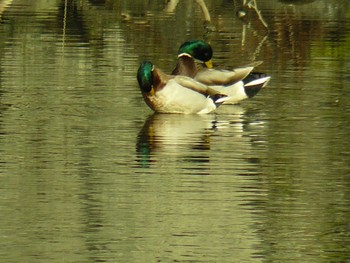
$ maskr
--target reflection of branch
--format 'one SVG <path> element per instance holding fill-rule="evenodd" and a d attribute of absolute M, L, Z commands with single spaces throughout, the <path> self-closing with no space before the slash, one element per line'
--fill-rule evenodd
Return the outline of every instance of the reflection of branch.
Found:
<path fill-rule="evenodd" d="M 174 12 L 179 1 L 180 0 L 170 0 L 167 5 L 165 9 L 163 10 L 166 12 L 172 13 Z"/>
<path fill-rule="evenodd" d="M 268 26 L 266 22 L 264 20 L 262 16 L 260 11 L 258 9 L 256 2 L 256 0 L 250 0 L 248 3 L 248 0 L 243 0 L 243 5 L 248 7 L 249 8 L 253 8 L 257 14 L 260 21 L 264 27 L 268 30 Z M 263 39 L 260 41 L 253 54 L 253 61 L 260 52 L 264 42 L 266 41 L 267 37 L 267 35 L 265 35 Z M 241 45 L 243 46 L 245 45 L 246 37 L 246 32 L 247 28 L 246 25 L 243 25 L 242 34 L 242 40 Z"/>
<path fill-rule="evenodd" d="M 205 0 L 196 0 L 197 4 L 200 6 L 204 16 L 205 21 L 209 22 L 211 21 L 210 14 L 206 5 L 204 1 Z M 165 9 L 164 10 L 165 12 L 172 13 L 174 12 L 179 2 L 179 0 L 170 0 L 167 5 Z"/>
<path fill-rule="evenodd" d="M 248 0 L 243 0 L 243 5 L 245 5 L 249 8 L 253 8 L 254 10 L 257 14 L 260 21 L 266 29 L 267 27 L 268 29 L 268 26 L 266 22 L 264 20 L 262 16 L 260 11 L 258 9 L 256 2 L 256 0 L 250 0 L 247 4 L 246 1 Z"/>
<path fill-rule="evenodd" d="M 259 42 L 259 44 L 256 48 L 255 53 L 254 51 L 253 55 L 254 61 L 256 57 L 260 52 L 261 48 L 263 44 L 266 40 L 267 39 L 267 35 L 265 35 L 263 39 Z"/>
<path fill-rule="evenodd" d="M 67 0 L 65 0 L 64 5 L 64 10 L 63 23 L 62 38 L 62 42 L 64 48 L 65 40 L 66 28 L 67 12 L 67 8 L 68 4 Z"/>
<path fill-rule="evenodd" d="M 204 15 L 205 20 L 208 22 L 212 21 L 211 20 L 209 12 L 204 1 L 205 0 L 196 0 L 196 1 L 200 6 Z"/>
<path fill-rule="evenodd" d="M 5 8 L 9 7 L 12 2 L 12 0 L 5 0 L 1 2 L 0 5 L 0 20 L 1 22 L 2 13 L 7 9 Z"/>
<path fill-rule="evenodd" d="M 259 43 L 255 49 L 255 50 L 252 55 L 252 60 L 255 61 L 256 57 L 257 57 L 261 50 L 261 46 L 262 47 L 264 43 L 267 39 L 268 36 L 266 34 L 264 37 Z M 242 38 L 241 45 L 244 46 L 245 46 L 246 38 L 246 34 L 247 26 L 245 25 L 243 25 L 242 32 Z"/>

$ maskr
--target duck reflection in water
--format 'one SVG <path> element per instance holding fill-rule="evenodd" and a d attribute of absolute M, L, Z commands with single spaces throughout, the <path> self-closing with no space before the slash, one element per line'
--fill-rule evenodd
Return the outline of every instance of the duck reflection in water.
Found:
<path fill-rule="evenodd" d="M 214 114 L 202 115 L 163 114 L 157 112 L 147 118 L 142 128 L 137 137 L 136 148 L 136 160 L 139 167 L 149 167 L 156 164 L 160 167 L 165 167 L 173 165 L 180 168 L 183 164 L 185 170 L 190 167 L 193 170 L 206 168 L 204 164 L 210 162 L 211 137 L 220 130 L 225 133 L 226 130 L 234 133 L 241 138 L 243 129 L 243 122 L 242 118 L 244 111 L 241 107 L 230 107 L 230 113 L 223 111 L 229 119 L 221 118 L 222 116 Z M 187 165 L 190 163 L 199 165 Z"/>
<path fill-rule="evenodd" d="M 182 161 L 186 160 L 192 162 L 208 162 L 208 156 L 204 155 L 204 152 L 210 150 L 210 135 L 216 131 L 216 115 L 192 115 L 166 114 L 153 113 L 145 122 L 137 138 L 136 148 L 137 156 L 137 160 L 141 167 L 149 167 L 151 163 L 164 161 L 167 162 L 179 159 Z M 157 158 L 160 154 L 162 156 Z"/>

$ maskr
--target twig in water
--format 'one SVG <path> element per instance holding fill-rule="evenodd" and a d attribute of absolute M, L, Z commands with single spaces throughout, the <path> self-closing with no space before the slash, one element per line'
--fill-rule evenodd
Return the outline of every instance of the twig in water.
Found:
<path fill-rule="evenodd" d="M 257 14 L 260 21 L 263 25 L 264 27 L 268 29 L 268 25 L 267 24 L 264 20 L 261 13 L 258 9 L 256 2 L 256 0 L 251 0 L 247 3 L 246 1 L 248 0 L 243 0 L 243 4 L 247 6 L 249 8 L 253 8 L 254 10 Z"/>

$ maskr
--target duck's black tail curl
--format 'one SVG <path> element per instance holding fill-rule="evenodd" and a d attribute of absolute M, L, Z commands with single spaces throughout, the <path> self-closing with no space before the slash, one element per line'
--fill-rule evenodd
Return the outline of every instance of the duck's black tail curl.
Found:
<path fill-rule="evenodd" d="M 257 72 L 252 72 L 245 78 L 243 80 L 245 92 L 249 98 L 251 98 L 255 96 L 268 82 L 270 79 L 270 77 L 266 75 L 268 74 Z"/>

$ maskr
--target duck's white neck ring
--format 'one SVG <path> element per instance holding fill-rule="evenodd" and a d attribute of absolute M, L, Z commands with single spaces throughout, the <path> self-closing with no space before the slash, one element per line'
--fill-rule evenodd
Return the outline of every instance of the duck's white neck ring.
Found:
<path fill-rule="evenodd" d="M 178 58 L 184 56 L 186 56 L 192 58 L 192 56 L 187 53 L 182 53 L 178 55 Z"/>

